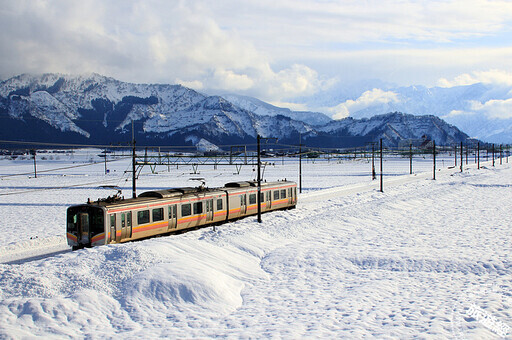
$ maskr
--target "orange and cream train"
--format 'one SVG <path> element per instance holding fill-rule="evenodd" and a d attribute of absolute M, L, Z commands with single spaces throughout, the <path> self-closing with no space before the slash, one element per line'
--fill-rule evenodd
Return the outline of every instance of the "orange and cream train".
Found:
<path fill-rule="evenodd" d="M 144 192 L 136 198 L 125 199 L 118 197 L 112 197 L 85 204 L 72 206 L 67 209 L 67 237 L 68 243 L 74 250 L 80 248 L 135 240 L 182 230 L 217 224 L 251 215 L 257 214 L 257 181 L 243 181 L 227 183 L 224 187 L 216 188 L 183 188 Z M 295 182 L 285 180 L 275 182 L 261 183 L 261 212 L 295 208 L 297 201 L 297 186 Z"/>

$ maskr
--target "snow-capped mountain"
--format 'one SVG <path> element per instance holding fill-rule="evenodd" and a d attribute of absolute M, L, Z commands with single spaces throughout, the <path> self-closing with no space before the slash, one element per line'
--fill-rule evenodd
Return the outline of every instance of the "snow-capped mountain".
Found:
<path fill-rule="evenodd" d="M 328 123 L 333 120 L 323 113 L 306 111 L 293 111 L 287 108 L 281 108 L 264 102 L 258 99 L 251 97 L 232 94 L 221 95 L 223 98 L 231 102 L 237 106 L 261 116 L 271 116 L 282 115 L 296 120 L 301 121 L 313 126 L 320 126 Z"/>
<path fill-rule="evenodd" d="M 0 132 L 4 140 L 99 144 L 115 144 L 131 142 L 132 121 L 137 145 L 195 145 L 213 150 L 216 145 L 253 144 L 258 134 L 264 137 L 277 137 L 282 144 L 298 144 L 299 138 L 310 146 L 336 147 L 359 146 L 383 137 L 387 145 L 396 145 L 401 139 L 418 139 L 425 135 L 435 137 L 438 144 L 448 144 L 468 138 L 455 127 L 429 117 L 416 117 L 397 113 L 358 121 L 353 119 L 334 121 L 315 113 L 301 113 L 275 107 L 252 98 L 208 96 L 179 85 L 147 84 L 132 84 L 95 74 L 84 76 L 74 76 L 54 74 L 47 74 L 40 76 L 22 75 L 0 82 L 0 117 L 2 121 Z M 328 121 L 321 126 L 316 123 Z"/>
<path fill-rule="evenodd" d="M 454 144 L 466 140 L 468 136 L 455 127 L 447 123 L 438 117 L 432 115 L 428 116 L 417 116 L 395 112 L 361 119 L 347 118 L 333 122 L 319 129 L 320 131 L 341 136 L 355 136 L 366 137 L 373 142 L 382 139 L 384 144 L 390 146 L 398 145 L 401 141 L 425 139 L 440 142 L 445 145 Z"/>
<path fill-rule="evenodd" d="M 396 111 L 416 115 L 435 115 L 456 126 L 473 137 L 490 142 L 499 143 L 512 143 L 512 115 L 509 109 L 512 102 L 512 86 L 502 85 L 477 83 L 470 85 L 447 87 L 433 87 L 429 88 L 424 86 L 394 87 L 379 83 L 374 86 L 370 83 L 357 94 L 346 96 L 342 91 L 337 98 L 324 96 L 326 101 L 321 103 L 316 99 L 312 99 L 315 105 L 327 107 L 336 107 L 340 113 L 344 111 L 355 119 L 365 118 Z"/>

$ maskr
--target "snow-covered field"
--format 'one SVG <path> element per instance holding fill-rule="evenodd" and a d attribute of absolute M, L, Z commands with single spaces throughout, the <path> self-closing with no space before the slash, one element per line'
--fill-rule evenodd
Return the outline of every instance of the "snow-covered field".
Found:
<path fill-rule="evenodd" d="M 201 338 L 218 337 L 241 338 L 457 338 L 490 339 L 512 334 L 512 217 L 508 209 L 512 204 L 512 167 L 505 160 L 494 167 L 487 163 L 478 171 L 473 163 L 461 173 L 458 168 L 447 169 L 454 161 L 449 157 L 439 160 L 436 181 L 432 181 L 432 162 L 428 159 L 414 159 L 414 175 L 409 175 L 408 159 L 390 158 L 384 162 L 384 193 L 379 192 L 379 182 L 371 180 L 368 160 L 338 161 L 303 160 L 303 189 L 297 209 L 264 214 L 262 225 L 252 217 L 219 226 L 178 235 L 70 252 L 65 242 L 65 213 L 67 206 L 115 193 L 100 185 L 119 185 L 125 196 L 131 196 L 130 162 L 126 160 L 108 163 L 109 174 L 105 175 L 103 164 L 73 168 L 69 167 L 94 158 L 99 151 L 83 150 L 73 155 L 38 161 L 38 175 L 9 176 L 33 171 L 32 160 L 0 160 L 0 338 L 49 337 L 106 338 Z M 218 186 L 230 181 L 256 178 L 253 167 L 245 166 L 238 175 L 233 167 L 199 166 L 200 174 L 192 174 L 191 166 L 158 167 L 159 174 L 152 174 L 145 167 L 138 181 L 138 193 L 157 188 L 198 185 L 189 178 L 204 177 L 208 186 Z M 272 159 L 265 169 L 265 179 L 298 179 L 296 159 Z M 57 171 L 42 172 L 54 168 L 68 168 Z M 36 256 L 50 251 L 53 256 Z"/>

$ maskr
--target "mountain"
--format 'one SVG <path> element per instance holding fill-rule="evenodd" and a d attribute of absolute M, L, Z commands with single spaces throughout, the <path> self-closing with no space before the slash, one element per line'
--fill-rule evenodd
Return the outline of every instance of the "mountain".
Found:
<path fill-rule="evenodd" d="M 329 147 L 344 147 L 361 146 L 382 138 L 387 146 L 396 146 L 403 139 L 420 139 L 424 136 L 435 138 L 438 145 L 463 141 L 468 137 L 454 127 L 433 116 L 418 117 L 399 113 L 395 113 L 359 120 L 351 118 L 338 121 L 333 121 L 317 113 L 298 112 L 275 107 L 253 98 L 228 96 L 208 96 L 179 85 L 126 83 L 96 74 L 76 76 L 53 74 L 45 74 L 40 76 L 22 75 L 0 82 L 0 133 L 3 140 L 33 141 L 99 145 L 106 144 L 128 144 L 132 138 L 132 125 L 138 145 L 194 145 L 203 150 L 216 150 L 220 145 L 254 144 L 257 135 L 278 138 L 281 144 L 298 144 L 300 138 L 308 146 Z"/>
<path fill-rule="evenodd" d="M 341 136 L 357 136 L 364 137 L 373 142 L 383 139 L 384 145 L 391 146 L 397 146 L 401 141 L 414 140 L 435 140 L 437 144 L 448 145 L 457 143 L 467 140 L 468 136 L 457 128 L 447 123 L 438 117 L 432 115 L 424 116 L 417 116 L 396 112 L 360 119 L 348 118 L 332 122 L 318 130 L 330 135 Z"/>
<path fill-rule="evenodd" d="M 510 110 L 512 103 L 512 86 L 491 84 L 477 83 L 469 85 L 449 87 L 431 87 L 419 86 L 395 87 L 377 81 L 374 85 L 370 82 L 359 88 L 359 92 L 352 92 L 349 96 L 345 89 L 336 89 L 332 91 L 339 91 L 337 96 L 328 91 L 331 95 L 324 94 L 322 103 L 319 98 L 304 99 L 303 102 L 318 107 L 335 107 L 344 104 L 352 117 L 357 119 L 370 117 L 391 112 L 404 112 L 418 116 L 429 115 L 434 115 L 459 128 L 473 137 L 490 142 L 499 143 L 512 143 L 512 115 Z"/>
<path fill-rule="evenodd" d="M 301 121 L 313 126 L 320 126 L 328 123 L 333 120 L 323 113 L 306 111 L 293 111 L 287 108 L 280 108 L 264 102 L 258 99 L 251 97 L 232 94 L 221 95 L 223 98 L 231 102 L 237 106 L 261 116 L 273 116 L 282 115 L 296 120 Z"/>

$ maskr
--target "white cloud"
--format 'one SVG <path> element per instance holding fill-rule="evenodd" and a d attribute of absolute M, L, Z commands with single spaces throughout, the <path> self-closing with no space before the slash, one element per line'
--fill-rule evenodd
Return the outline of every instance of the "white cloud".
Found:
<path fill-rule="evenodd" d="M 511 99 L 501 100 L 490 100 L 484 103 L 477 103 L 472 107 L 475 111 L 484 113 L 488 118 L 493 119 L 508 119 L 512 118 L 512 97 Z"/>
<path fill-rule="evenodd" d="M 468 105 L 467 109 L 463 110 L 454 110 L 444 117 L 440 117 L 444 119 L 456 117 L 467 117 L 481 115 L 479 116 L 484 116 L 489 119 L 499 120 L 500 119 L 512 119 L 512 98 L 508 99 L 498 100 L 489 100 L 485 102 L 482 102 L 475 100 L 468 101 Z"/>
<path fill-rule="evenodd" d="M 74 73 L 97 72 L 126 81 L 171 83 L 178 80 L 185 85 L 200 90 L 218 90 L 238 92 L 259 97 L 264 100 L 281 100 L 301 95 L 309 95 L 320 89 L 326 82 L 319 79 L 318 73 L 309 67 L 294 63 L 276 69 L 270 65 L 270 58 L 255 47 L 253 43 L 241 37 L 236 30 L 218 26 L 219 21 L 208 2 L 196 1 L 177 1 L 112 2 L 85 0 L 78 3 L 59 0 L 48 2 L 20 1 L 7 3 L 0 13 L 0 32 L 0 44 L 11 47 L 0 51 L 1 64 L 0 77 L 7 77 L 22 73 L 38 73 L 49 72 Z M 236 6 L 229 11 L 237 12 Z"/>
<path fill-rule="evenodd" d="M 447 87 L 462 86 L 480 83 L 498 85 L 512 86 L 512 72 L 505 71 L 501 70 L 494 69 L 487 71 L 475 71 L 470 73 L 465 73 L 455 77 L 452 81 L 445 78 L 441 78 L 438 82 L 438 86 L 443 87 Z"/>
<path fill-rule="evenodd" d="M 501 45 L 499 40 L 511 31 L 512 1 L 467 0 L 462 6 L 460 1 L 371 0 L 367 1 L 259 0 L 234 1 L 179 0 L 169 1 L 160 0 L 130 1 L 113 0 L 49 1 L 16 0 L 3 2 L 0 11 L 0 44 L 6 48 L 0 49 L 0 79 L 18 74 L 50 72 L 73 73 L 97 72 L 126 81 L 172 83 L 178 80 L 185 85 L 200 90 L 220 90 L 237 92 L 273 102 L 296 102 L 295 98 L 309 96 L 328 87 L 335 78 L 345 81 L 376 78 L 405 85 L 418 84 L 432 85 L 441 77 L 440 84 L 450 86 L 478 81 L 506 82 L 510 74 L 503 73 L 501 81 L 498 74 L 473 74 L 470 70 L 489 69 L 489 62 L 497 69 L 511 69 L 512 51 L 507 40 Z M 470 39 L 477 38 L 482 42 L 485 37 L 493 37 L 493 45 L 482 46 Z M 349 114 L 350 103 L 338 108 L 338 116 Z"/>
<path fill-rule="evenodd" d="M 348 100 L 332 108 L 330 108 L 327 110 L 333 114 L 333 119 L 339 119 L 344 118 L 357 111 L 376 105 L 391 103 L 398 103 L 399 101 L 398 95 L 394 92 L 390 91 L 384 91 L 380 89 L 375 88 L 371 90 L 364 92 L 360 97 L 355 100 Z"/>

